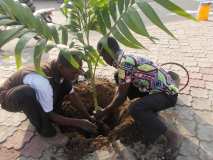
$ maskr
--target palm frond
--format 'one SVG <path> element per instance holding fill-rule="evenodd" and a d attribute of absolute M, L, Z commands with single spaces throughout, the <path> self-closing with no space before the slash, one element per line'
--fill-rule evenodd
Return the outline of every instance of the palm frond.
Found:
<path fill-rule="evenodd" d="M 157 13 L 147 1 L 143 0 L 109 0 L 108 3 L 101 7 L 95 7 L 96 15 L 97 15 L 98 23 L 101 29 L 101 33 L 105 36 L 109 36 L 111 34 L 119 41 L 123 44 L 129 47 L 134 48 L 146 48 L 138 40 L 134 38 L 132 32 L 148 38 L 153 42 L 156 38 L 151 36 L 148 31 L 143 21 L 143 16 L 139 11 L 143 12 L 146 17 L 155 25 L 174 38 L 175 37 L 168 29 L 163 23 L 160 19 Z M 195 20 L 195 18 L 186 12 L 180 7 L 175 4 L 169 0 L 155 0 L 155 2 L 159 4 L 163 7 L 177 14 L 177 15 L 185 17 L 185 18 Z"/>
<path fill-rule="evenodd" d="M 44 51 L 45 46 L 46 48 L 46 43 L 48 40 L 53 41 L 57 44 L 60 43 L 59 39 L 59 35 L 58 28 L 52 24 L 47 24 L 44 20 L 37 16 L 33 15 L 32 10 L 25 5 L 26 4 L 19 3 L 19 1 L 11 0 L 1 0 L 0 3 L 0 26 L 4 26 L 5 28 L 0 34 L 0 47 L 1 47 L 10 41 L 16 38 L 20 39 L 16 45 L 15 50 L 16 65 L 18 69 L 22 65 L 21 54 L 24 49 L 26 45 L 31 39 L 36 37 L 37 43 L 34 50 L 34 60 L 36 68 L 39 73 L 41 73 L 40 68 L 40 59 L 41 55 Z M 64 44 L 68 38 L 66 38 L 66 33 L 67 32 L 63 31 L 63 40 Z"/>

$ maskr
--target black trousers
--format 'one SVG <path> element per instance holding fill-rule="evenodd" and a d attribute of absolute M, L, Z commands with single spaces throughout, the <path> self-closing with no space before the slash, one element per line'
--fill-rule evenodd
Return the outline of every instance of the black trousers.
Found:
<path fill-rule="evenodd" d="M 51 137 L 56 135 L 56 131 L 48 117 L 48 114 L 44 112 L 40 104 L 36 98 L 36 94 L 34 90 L 28 85 L 20 85 L 18 86 L 13 88 L 7 91 L 4 97 L 4 99 L 2 104 L 2 108 L 10 112 L 19 112 L 23 111 L 24 113 L 30 121 L 35 127 L 39 134 L 45 137 Z M 57 101 L 57 108 L 55 105 L 53 109 L 58 108 L 58 107 L 62 101 L 64 96 L 68 92 L 70 88 L 65 85 L 62 84 L 59 88 L 58 86 L 57 96 L 58 100 Z"/>
<path fill-rule="evenodd" d="M 56 131 L 54 127 L 52 125 L 48 117 L 47 113 L 44 112 L 40 104 L 37 100 L 35 91 L 30 87 L 27 85 L 21 85 L 8 90 L 4 98 L 4 103 L 2 104 L 2 108 L 10 112 L 19 112 L 23 111 L 24 113 L 30 121 L 35 127 L 39 134 L 45 137 L 51 137 L 55 135 L 56 135 Z"/>
<path fill-rule="evenodd" d="M 144 93 L 140 92 L 132 83 L 128 91 L 128 98 L 132 100 L 133 99 L 137 98 L 135 101 L 130 104 L 129 109 L 129 113 L 133 118 L 138 129 L 141 129 L 143 133 L 145 139 L 145 143 L 153 143 L 156 139 L 167 131 L 167 127 L 166 126 L 161 120 L 158 115 L 158 112 L 167 109 L 171 107 L 174 107 L 177 101 L 177 96 L 179 95 L 169 95 L 163 92 L 154 94 Z M 115 73 L 115 80 L 117 84 L 118 82 L 118 75 L 119 74 Z"/>

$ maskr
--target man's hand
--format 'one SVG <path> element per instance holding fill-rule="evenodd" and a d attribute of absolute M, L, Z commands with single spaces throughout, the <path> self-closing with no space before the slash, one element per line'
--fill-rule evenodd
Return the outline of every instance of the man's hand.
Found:
<path fill-rule="evenodd" d="M 110 104 L 105 108 L 101 110 L 96 112 L 97 113 L 94 113 L 95 118 L 99 120 L 103 120 L 105 118 L 117 108 L 124 103 L 125 99 L 126 101 L 128 91 L 130 84 L 121 84 L 123 85 L 119 85 L 119 87 L 117 89 L 115 96 Z"/>
<path fill-rule="evenodd" d="M 91 133 L 97 133 L 97 129 L 96 125 L 89 121 L 85 119 L 80 119 L 65 117 L 56 113 L 52 112 L 48 113 L 49 118 L 54 122 L 60 125 L 66 126 L 75 127 L 79 128 Z"/>
<path fill-rule="evenodd" d="M 83 120 L 79 120 L 79 128 L 81 128 L 81 129 L 86 131 L 92 133 L 96 134 L 97 132 L 97 126 L 91 122 L 85 119 L 81 119 Z"/>

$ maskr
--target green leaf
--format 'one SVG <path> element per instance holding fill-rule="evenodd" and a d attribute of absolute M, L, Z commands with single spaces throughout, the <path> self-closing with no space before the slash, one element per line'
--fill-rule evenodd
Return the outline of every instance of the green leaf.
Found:
<path fill-rule="evenodd" d="M 18 32 L 14 38 L 12 39 L 16 38 L 19 38 L 23 36 L 25 34 L 29 32 L 29 30 L 25 28 L 23 29 L 19 32 Z"/>
<path fill-rule="evenodd" d="M 73 7 L 73 3 L 69 0 L 64 0 L 64 2 L 60 7 L 60 9 L 65 16 L 68 17 L 69 12 L 72 8 Z"/>
<path fill-rule="evenodd" d="M 52 49 L 56 47 L 56 45 L 54 44 L 47 44 L 45 47 L 45 52 L 47 53 Z"/>
<path fill-rule="evenodd" d="M 101 12 L 101 15 L 105 24 L 108 28 L 111 28 L 111 23 L 110 16 L 108 10 L 108 8 L 106 7 L 104 7 Z"/>
<path fill-rule="evenodd" d="M 103 60 L 101 59 L 99 54 L 96 49 L 92 46 L 88 46 L 86 49 L 88 50 L 88 55 L 92 63 L 95 64 L 98 62 L 100 64 L 104 64 Z"/>
<path fill-rule="evenodd" d="M 121 34 L 117 28 L 114 28 L 112 31 L 113 36 L 120 42 L 126 46 L 130 47 L 131 48 L 138 48 L 136 49 L 140 48 L 140 47 L 130 42 L 125 36 Z"/>
<path fill-rule="evenodd" d="M 22 64 L 21 58 L 21 54 L 27 43 L 30 40 L 36 36 L 36 33 L 30 32 L 25 34 L 20 38 L 20 39 L 16 45 L 15 52 L 16 66 L 18 70 L 21 66 Z"/>
<path fill-rule="evenodd" d="M 22 26 L 17 26 L 17 27 L 10 29 L 0 32 L 0 48 L 5 44 L 11 40 L 12 39 L 16 37 L 17 37 L 17 35 L 20 31 L 24 29 L 24 27 Z"/>
<path fill-rule="evenodd" d="M 50 26 L 50 24 L 48 25 L 52 34 L 53 40 L 54 38 L 55 43 L 59 44 L 60 43 L 59 36 L 58 32 L 55 26 L 51 24 Z"/>
<path fill-rule="evenodd" d="M 131 0 L 131 5 L 135 4 L 135 0 Z"/>
<path fill-rule="evenodd" d="M 11 18 L 9 17 L 4 15 L 0 15 L 0 20 L 7 19 Z"/>
<path fill-rule="evenodd" d="M 90 5 L 96 7 L 101 8 L 107 5 L 108 4 L 108 0 L 89 0 Z"/>
<path fill-rule="evenodd" d="M 197 21 L 193 16 L 189 14 L 184 10 L 180 7 L 175 4 L 169 0 L 153 0 L 168 10 L 177 14 L 178 15 L 182 16 L 189 19 Z"/>
<path fill-rule="evenodd" d="M 142 48 L 145 48 L 141 43 L 136 40 L 136 39 L 129 30 L 127 26 L 123 21 L 119 21 L 118 24 L 118 26 L 122 34 L 125 35 L 126 38 L 132 43 Z"/>
<path fill-rule="evenodd" d="M 11 0 L 1 0 L 0 2 L 0 6 L 4 5 L 6 11 L 5 11 L 7 15 L 11 18 L 15 20 L 19 23 L 20 23 L 26 27 L 31 30 L 35 29 L 37 33 L 38 33 L 46 38 L 51 40 L 52 38 L 52 36 L 50 30 L 47 25 L 43 20 L 39 19 L 39 17 L 35 17 L 30 9 L 30 8 L 25 5 L 23 5 L 17 1 Z"/>
<path fill-rule="evenodd" d="M 84 40 L 83 33 L 81 32 L 80 32 L 76 33 L 76 34 L 78 41 L 82 43 L 83 44 L 84 44 Z"/>
<path fill-rule="evenodd" d="M 32 16 L 33 17 L 32 11 L 31 10 L 28 6 L 24 5 L 17 1 L 11 0 L 4 0 L 7 5 L 10 6 L 11 11 L 14 16 L 23 24 L 27 25 L 29 27 L 33 27 L 34 23 L 33 20 Z"/>
<path fill-rule="evenodd" d="M 60 49 L 60 54 L 62 54 L 66 59 L 74 68 L 79 69 L 80 65 L 78 63 L 72 55 L 72 53 L 71 52 L 66 49 L 62 48 L 64 49 Z M 78 54 L 79 53 L 74 53 L 73 51 L 74 54 Z"/>
<path fill-rule="evenodd" d="M 122 17 L 124 21 L 130 29 L 136 33 L 140 34 L 141 35 L 147 37 L 151 39 L 149 34 L 142 20 L 140 15 L 138 13 L 136 9 L 132 7 L 131 6 L 128 10 L 128 12 Z"/>
<path fill-rule="evenodd" d="M 63 3 L 59 6 L 61 7 L 59 8 L 62 14 L 67 18 L 68 17 L 67 12 L 68 14 L 68 8 L 67 10 L 66 5 L 67 4 Z"/>
<path fill-rule="evenodd" d="M 126 0 L 118 0 L 118 7 L 120 15 L 123 13 L 124 7 L 124 1 Z"/>
<path fill-rule="evenodd" d="M 115 60 L 116 56 L 115 58 L 115 54 L 113 54 L 113 52 L 108 45 L 107 38 L 105 35 L 104 37 L 102 37 L 100 41 L 103 46 L 103 47 L 111 57 Z M 113 31 L 115 32 L 115 28 L 114 30 L 115 27 L 113 27 Z"/>
<path fill-rule="evenodd" d="M 83 10 L 85 6 L 84 3 L 85 5 L 85 0 L 76 0 L 72 1 L 72 2 L 74 6 L 73 9 L 75 7 L 81 12 L 83 12 Z"/>
<path fill-rule="evenodd" d="M 110 13 L 114 21 L 118 20 L 117 19 L 117 13 L 116 4 L 114 0 L 110 0 L 109 3 L 109 7 Z"/>
<path fill-rule="evenodd" d="M 61 26 L 60 28 L 62 31 L 62 39 L 61 37 L 62 41 L 62 44 L 67 45 L 68 41 L 68 31 L 66 27 Z"/>
<path fill-rule="evenodd" d="M 88 24 L 88 28 L 91 32 L 93 30 L 99 32 L 100 32 L 100 28 L 99 30 L 100 26 L 98 24 L 97 18 L 95 14 L 93 13 L 90 17 L 90 23 Z"/>
<path fill-rule="evenodd" d="M 45 22 L 41 19 L 39 19 L 39 23 L 40 21 L 39 26 L 42 28 L 41 33 L 41 34 L 45 36 L 45 38 L 50 39 L 48 40 L 52 40 L 52 38 L 51 29 L 47 26 L 46 22 Z"/>
<path fill-rule="evenodd" d="M 103 60 L 100 56 L 101 55 L 97 52 L 96 48 L 93 53 L 93 57 L 96 59 L 96 63 L 98 60 L 98 64 L 104 65 L 105 64 Z"/>
<path fill-rule="evenodd" d="M 91 60 L 92 64 L 96 64 L 96 60 L 92 54 L 94 54 L 90 52 L 87 54 L 88 56 L 90 62 Z"/>
<path fill-rule="evenodd" d="M 154 10 L 146 1 L 142 0 L 137 0 L 137 4 L 141 10 L 149 19 L 149 20 L 161 29 L 174 38 L 176 37 L 166 28 L 166 27 L 162 22 Z"/>
<path fill-rule="evenodd" d="M 16 22 L 14 20 L 8 19 L 4 19 L 0 20 L 0 26 L 11 25 L 9 24 Z"/>
<path fill-rule="evenodd" d="M 131 0 L 125 0 L 125 9 L 127 10 L 129 6 Z"/>
<path fill-rule="evenodd" d="M 100 57 L 98 63 L 102 65 L 105 65 L 106 64 L 103 59 L 104 58 Z"/>
<path fill-rule="evenodd" d="M 42 76 L 46 76 L 42 69 L 40 65 L 41 61 L 42 54 L 43 54 L 45 50 L 45 46 L 47 41 L 43 39 L 39 41 L 38 41 L 34 49 L 34 62 L 35 68 L 37 73 L 41 74 Z"/>
<path fill-rule="evenodd" d="M 100 27 L 100 32 L 104 35 L 106 35 L 106 26 L 101 14 L 100 10 L 98 9 L 97 8 L 95 12 L 96 14 L 98 23 Z"/>
<path fill-rule="evenodd" d="M 12 10 L 6 2 L 9 2 L 5 0 L 0 0 L 0 7 L 3 12 L 6 13 L 7 16 L 14 18 L 14 16 L 12 12 Z"/>
<path fill-rule="evenodd" d="M 72 41 L 69 46 L 69 48 L 73 48 L 75 44 L 76 43 Z"/>
<path fill-rule="evenodd" d="M 81 30 L 81 26 L 79 25 L 81 25 L 79 21 L 80 21 L 79 16 L 78 16 L 73 13 L 72 13 L 70 17 L 70 21 L 68 27 L 69 25 L 69 29 L 73 32 L 77 32 Z"/>

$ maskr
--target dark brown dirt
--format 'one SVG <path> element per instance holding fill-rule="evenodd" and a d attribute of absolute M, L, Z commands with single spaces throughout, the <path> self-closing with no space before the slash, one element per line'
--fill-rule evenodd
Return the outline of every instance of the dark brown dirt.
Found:
<path fill-rule="evenodd" d="M 119 139 L 124 144 L 130 146 L 137 142 L 141 142 L 143 145 L 143 138 L 142 133 L 138 131 L 134 124 L 132 118 L 128 115 L 127 108 L 128 110 L 129 101 L 126 101 L 114 114 L 109 117 L 111 118 L 104 122 L 110 127 L 111 131 L 107 134 L 100 132 L 98 136 L 95 137 L 92 135 L 85 134 L 84 132 L 71 128 L 67 128 L 61 127 L 62 132 L 63 132 L 70 137 L 70 141 L 67 146 L 69 150 L 70 155 L 72 158 L 72 160 L 78 160 L 82 157 L 88 153 L 94 152 L 95 150 L 99 150 L 102 148 L 107 148 L 113 140 Z M 115 85 L 108 80 L 104 79 L 96 79 L 96 86 L 98 98 L 98 102 L 99 106 L 106 107 L 110 103 L 113 98 L 115 90 Z M 92 114 L 94 109 L 93 104 L 92 95 L 89 88 L 89 83 L 83 82 L 76 85 L 76 92 L 79 94 L 82 101 L 85 105 L 90 113 Z M 62 108 L 62 113 L 69 117 L 81 117 L 80 113 L 67 101 L 65 101 Z M 155 157 L 158 157 L 157 160 L 161 160 L 161 157 L 166 160 L 170 160 L 170 155 L 168 152 L 169 149 L 166 144 L 166 140 L 159 141 L 161 150 L 156 153 Z M 147 152 L 147 147 L 143 147 L 144 149 L 140 152 Z"/>
<path fill-rule="evenodd" d="M 113 98 L 115 90 L 115 85 L 108 80 L 104 79 L 96 79 L 96 86 L 98 102 L 98 105 L 104 108 L 110 103 Z M 90 91 L 90 85 L 86 82 L 81 82 L 75 86 L 75 90 L 78 94 L 79 95 L 82 102 L 91 114 L 93 113 L 94 109 L 94 105 L 93 101 L 92 94 Z M 66 114 L 67 116 L 72 117 L 78 117 L 79 115 L 78 111 L 73 107 L 71 106 L 69 101 L 65 101 L 63 106 L 62 109 Z"/>

